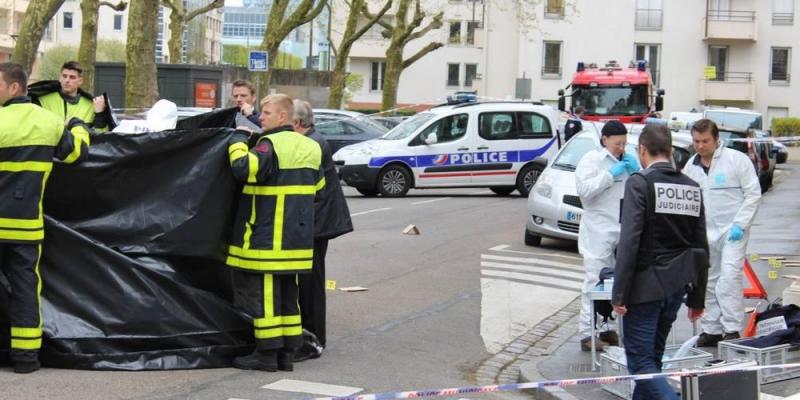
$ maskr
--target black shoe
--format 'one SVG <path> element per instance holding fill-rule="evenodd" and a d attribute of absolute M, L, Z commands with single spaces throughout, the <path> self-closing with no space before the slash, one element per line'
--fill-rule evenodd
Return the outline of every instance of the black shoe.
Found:
<path fill-rule="evenodd" d="M 719 334 L 709 334 L 704 332 L 700 334 L 700 335 L 698 340 L 696 344 L 697 347 L 715 347 L 719 341 L 723 339 L 723 336 Z"/>
<path fill-rule="evenodd" d="M 319 358 L 321 355 L 321 350 L 318 351 L 315 349 L 310 348 L 306 346 L 303 346 L 294 353 L 293 362 L 299 362 L 311 359 Z"/>
<path fill-rule="evenodd" d="M 599 335 L 599 339 L 604 342 L 611 346 L 619 346 L 619 339 L 618 334 L 614 331 L 604 331 L 606 332 L 601 332 Z"/>
<path fill-rule="evenodd" d="M 722 336 L 722 341 L 725 341 L 738 339 L 741 337 L 740 336 L 739 332 L 732 332 L 728 333 L 725 333 L 723 337 Z"/>
<path fill-rule="evenodd" d="M 236 368 L 246 370 L 258 370 L 270 372 L 275 372 L 278 368 L 277 352 L 273 351 L 268 351 L 262 352 L 256 351 L 249 355 L 238 357 L 233 360 L 233 366 Z"/>
<path fill-rule="evenodd" d="M 278 354 L 277 361 L 277 366 L 278 370 L 291 372 L 293 369 L 293 364 L 294 352 L 283 352 L 283 351 Z"/>
<path fill-rule="evenodd" d="M 36 371 L 40 369 L 40 361 L 27 361 L 25 362 L 14 362 L 14 372 L 23 374 L 27 373 L 31 373 Z"/>

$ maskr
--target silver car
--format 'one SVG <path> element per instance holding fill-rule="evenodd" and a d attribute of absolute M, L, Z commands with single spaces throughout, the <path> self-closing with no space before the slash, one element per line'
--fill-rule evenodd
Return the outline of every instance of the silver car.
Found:
<path fill-rule="evenodd" d="M 574 171 L 581 158 L 590 151 L 600 147 L 599 135 L 602 124 L 586 123 L 582 131 L 569 140 L 539 177 L 529 194 L 527 206 L 528 211 L 525 235 L 525 244 L 532 246 L 539 246 L 543 237 L 577 241 L 580 221 L 583 211 L 580 198 L 577 194 Z M 683 167 L 691 154 L 691 135 L 685 131 L 673 133 L 673 158 L 678 166 Z M 636 147 L 641 126 L 636 126 L 628 136 L 626 152 L 636 155 Z"/>

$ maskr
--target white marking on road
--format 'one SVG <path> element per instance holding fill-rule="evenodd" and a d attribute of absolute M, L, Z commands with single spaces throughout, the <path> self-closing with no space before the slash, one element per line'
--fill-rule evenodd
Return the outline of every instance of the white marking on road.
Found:
<path fill-rule="evenodd" d="M 229 398 L 226 400 L 248 400 L 250 399 L 235 398 Z"/>
<path fill-rule="evenodd" d="M 440 201 L 450 199 L 450 197 L 442 197 L 444 198 L 440 198 L 429 200 L 416 202 L 410 203 L 413 205 L 418 205 L 431 203 Z"/>
<path fill-rule="evenodd" d="M 511 262 L 557 267 L 568 269 L 582 273 L 584 272 L 584 267 L 580 264 L 557 262 L 558 261 L 545 260 L 533 258 L 512 257 L 491 255 L 487 254 L 481 254 L 481 258 L 484 260 Z"/>
<path fill-rule="evenodd" d="M 351 217 L 363 215 L 372 213 L 384 211 L 391 210 L 391 208 L 381 208 L 377 209 L 369 210 L 365 211 L 356 213 L 351 213 L 350 215 Z"/>
<path fill-rule="evenodd" d="M 334 397 L 342 397 L 349 396 L 362 391 L 364 389 L 354 387 L 342 386 L 320 383 L 287 379 L 282 379 L 278 381 L 261 387 L 267 389 L 292 392 L 313 394 Z"/>
<path fill-rule="evenodd" d="M 512 272 L 491 270 L 481 270 L 482 275 L 487 277 L 508 278 L 529 282 L 536 285 L 537 283 L 558 285 L 580 290 L 582 286 L 582 282 L 578 282 L 570 280 L 540 276 L 533 277 L 529 274 Z"/>
<path fill-rule="evenodd" d="M 488 249 L 492 251 L 515 253 L 540 256 L 557 257 L 572 259 L 577 260 L 582 262 L 583 260 L 581 257 L 577 256 L 561 254 L 552 253 L 536 252 L 531 252 L 511 250 L 506 250 L 512 246 L 508 245 L 499 245 Z"/>
<path fill-rule="evenodd" d="M 536 275 L 536 273 L 543 273 L 547 275 L 563 276 L 566 279 L 577 281 L 583 281 L 585 273 L 583 272 L 553 268 L 534 266 L 523 265 L 492 262 L 481 262 L 482 267 L 506 269 L 510 269 L 522 272 L 527 272 L 531 275 Z"/>

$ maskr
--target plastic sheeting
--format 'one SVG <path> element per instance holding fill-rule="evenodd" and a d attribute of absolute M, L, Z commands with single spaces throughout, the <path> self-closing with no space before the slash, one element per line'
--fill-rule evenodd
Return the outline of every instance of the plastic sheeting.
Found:
<path fill-rule="evenodd" d="M 235 113 L 227 110 L 182 121 L 178 130 L 131 135 L 104 134 L 93 136 L 89 159 L 78 166 L 56 164 L 47 187 L 44 204 L 46 232 L 41 264 L 44 340 L 41 356 L 44 366 L 69 368 L 138 370 L 228 367 L 232 358 L 253 350 L 253 332 L 250 320 L 233 307 L 229 268 L 224 265 L 224 252 L 240 189 L 232 177 L 227 158 L 227 142 L 232 130 L 216 128 L 200 129 L 204 126 L 232 126 Z M 8 335 L 7 286 L 0 287 L 0 333 Z M 8 336 L 0 339 L 0 346 L 8 349 Z"/>

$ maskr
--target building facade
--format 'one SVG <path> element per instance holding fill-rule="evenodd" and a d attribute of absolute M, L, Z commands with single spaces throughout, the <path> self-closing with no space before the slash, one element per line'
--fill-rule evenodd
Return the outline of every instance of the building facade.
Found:
<path fill-rule="evenodd" d="M 28 7 L 29 1 L 25 0 L 0 0 L 0 62 L 9 62 L 16 43 L 16 39 L 19 34 L 22 20 Z M 48 47 L 53 45 L 56 21 L 52 20 L 45 31 L 39 47 L 40 54 Z"/>

